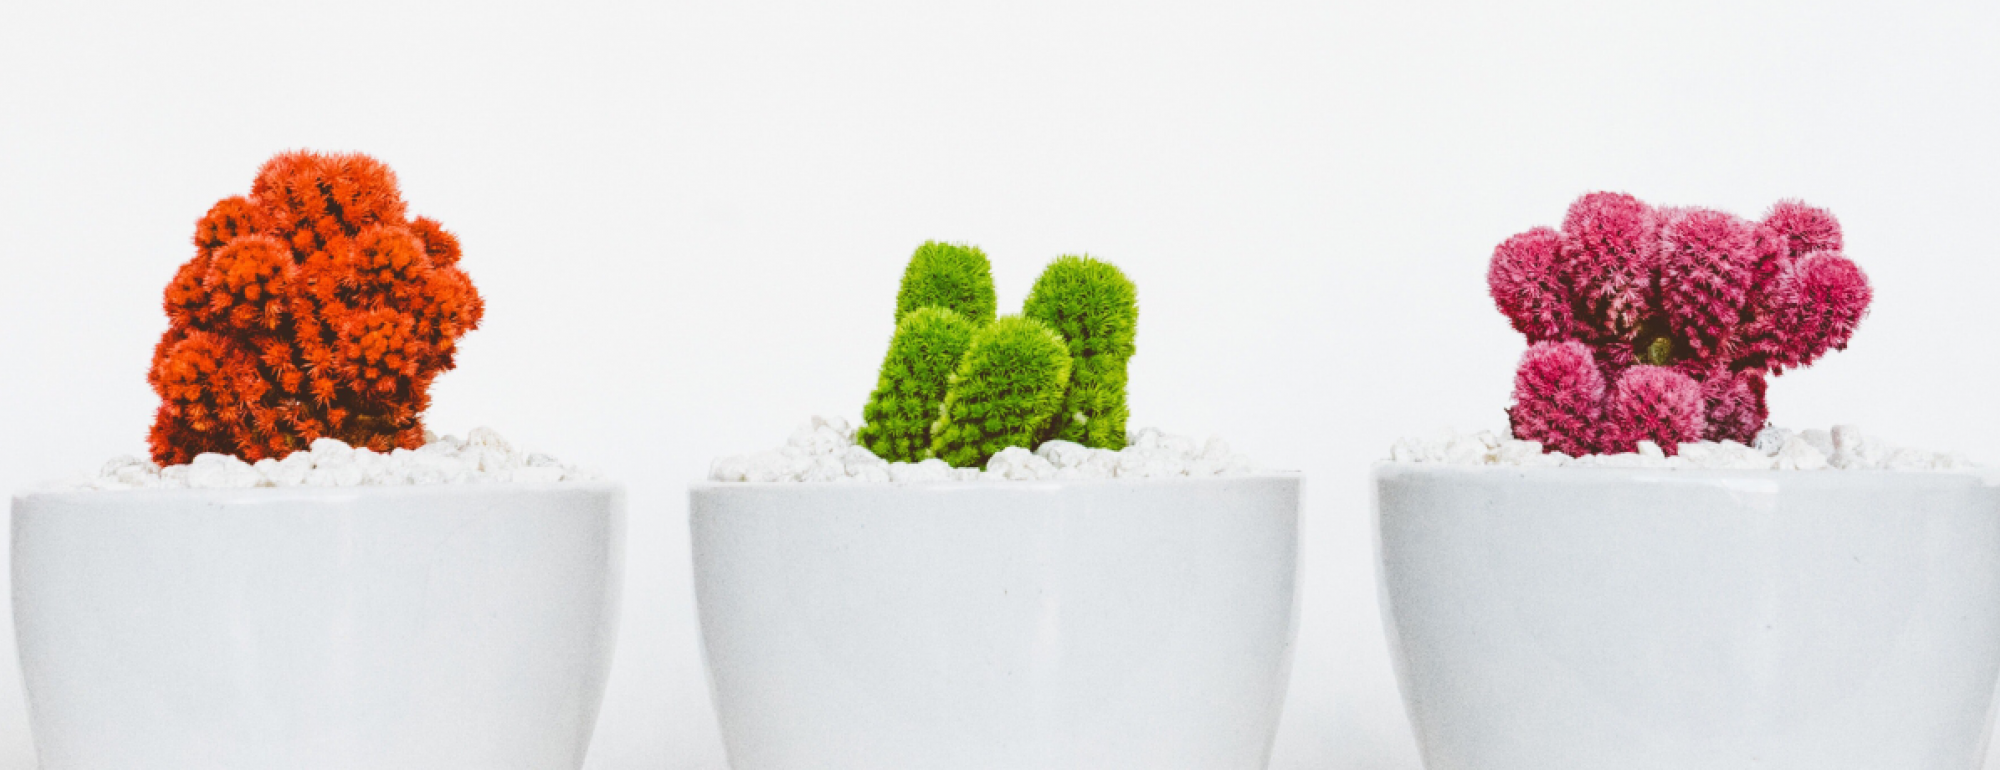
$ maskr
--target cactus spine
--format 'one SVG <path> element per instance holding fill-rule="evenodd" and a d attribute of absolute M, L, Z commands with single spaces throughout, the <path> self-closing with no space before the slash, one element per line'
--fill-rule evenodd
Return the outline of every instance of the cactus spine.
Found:
<path fill-rule="evenodd" d="M 1085 256 L 1061 256 L 1046 267 L 1024 303 L 1023 316 L 1040 321 L 1063 336 L 1071 361 L 1070 381 L 1063 404 L 1041 440 L 1061 439 L 1097 448 L 1117 450 L 1125 447 L 1128 410 L 1125 401 L 1128 361 L 1133 353 L 1138 311 L 1135 286 L 1116 266 Z"/>
<path fill-rule="evenodd" d="M 866 407 L 857 441 L 879 457 L 898 463 L 938 458 L 956 467 L 980 466 L 1001 449 L 1013 446 L 1032 448 L 1047 440 L 1060 439 L 1115 450 L 1125 446 L 1127 362 L 1133 353 L 1137 316 L 1136 288 L 1115 266 L 1086 256 L 1060 256 L 1045 269 L 1026 301 L 1022 315 L 997 318 L 990 264 L 979 248 L 933 241 L 919 246 L 907 265 L 897 297 L 897 329 Z"/>
<path fill-rule="evenodd" d="M 955 467 L 981 466 L 994 454 L 1008 447 L 1032 447 L 1063 403 L 1071 368 L 1067 343 L 1053 330 L 1035 319 L 1009 315 L 979 329 L 950 383 L 933 437 L 933 454 Z"/>
<path fill-rule="evenodd" d="M 876 388 L 863 410 L 863 425 L 856 435 L 859 443 L 878 456 L 891 461 L 914 462 L 931 457 L 932 431 L 938 421 L 949 380 L 971 343 L 974 332 L 994 319 L 996 303 L 989 260 L 978 248 L 929 240 L 915 250 L 906 266 L 897 295 L 897 328 L 881 367 Z"/>
<path fill-rule="evenodd" d="M 1497 307 L 1531 343 L 1519 366 L 1510 418 L 1514 435 L 1569 454 L 1630 452 L 1639 441 L 1653 441 L 1671 455 L 1680 443 L 1699 440 L 1750 442 L 1767 421 L 1767 379 L 1847 346 L 1873 296 L 1865 274 L 1844 255 L 1840 225 L 1829 212 L 1794 201 L 1780 202 L 1759 222 L 1708 209 L 1652 207 L 1626 194 L 1592 193 L 1572 203 L 1560 231 L 1539 226 L 1497 246 L 1488 270 L 1489 289 Z"/>
<path fill-rule="evenodd" d="M 856 435 L 859 443 L 881 458 L 894 462 L 916 462 L 931 457 L 932 429 L 937 420 L 952 375 L 965 354 L 979 325 L 950 309 L 939 307 L 922 307 L 902 316 L 880 371 L 877 387 L 863 411 L 864 424 Z"/>
<path fill-rule="evenodd" d="M 170 325 L 157 346 L 148 380 L 161 400 L 149 438 L 153 459 L 162 464 L 184 463 L 203 452 L 231 453 L 249 461 L 285 455 L 323 436 L 379 451 L 420 446 L 431 382 L 454 365 L 457 340 L 480 323 L 484 304 L 461 266 L 458 240 L 432 220 L 408 215 L 391 169 L 367 155 L 298 152 L 274 156 L 259 171 L 248 195 L 222 199 L 196 224 L 194 257 L 182 265 L 165 290 L 164 303 Z"/>
<path fill-rule="evenodd" d="M 906 268 L 898 294 L 896 316 L 898 323 L 907 314 L 926 307 L 939 307 L 952 310 L 976 324 L 991 323 L 995 318 L 997 304 L 988 257 L 976 247 L 928 240 L 916 250 Z"/>

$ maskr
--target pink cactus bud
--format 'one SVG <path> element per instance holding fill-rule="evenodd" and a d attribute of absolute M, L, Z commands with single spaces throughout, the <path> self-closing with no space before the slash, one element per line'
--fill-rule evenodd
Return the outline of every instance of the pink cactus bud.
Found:
<path fill-rule="evenodd" d="M 1816 252 L 1795 260 L 1776 276 L 1768 288 L 1765 304 L 1767 311 L 1758 345 L 1773 370 L 1805 366 L 1829 350 L 1845 348 L 1870 303 L 1872 292 L 1864 273 L 1852 262 L 1837 252 Z"/>
<path fill-rule="evenodd" d="M 1509 319 L 1514 328 L 1526 336 L 1531 343 L 1566 338 L 1572 331 L 1574 317 L 1568 288 L 1562 283 L 1560 257 L 1561 236 L 1552 228 L 1538 227 L 1512 237 L 1495 248 L 1488 272 L 1489 291 L 1497 306 Z"/>
<path fill-rule="evenodd" d="M 1767 380 L 1762 372 L 1745 370 L 1738 372 L 1718 372 L 1702 381 L 1702 392 L 1707 411 L 1707 427 L 1704 437 L 1711 441 L 1733 441 L 1750 445 L 1768 422 L 1766 399 Z"/>
<path fill-rule="evenodd" d="M 1755 225 L 1712 209 L 1651 207 L 1623 193 L 1592 193 L 1571 204 L 1552 255 L 1545 227 L 1517 235 L 1496 249 L 1487 279 L 1496 304 L 1532 345 L 1517 374 L 1515 404 L 1509 411 L 1517 435 L 1569 453 L 1630 451 L 1639 440 L 1653 440 L 1672 453 L 1679 443 L 1702 438 L 1751 442 L 1767 421 L 1766 378 L 1810 363 L 1828 350 L 1845 348 L 1872 298 L 1865 274 L 1842 255 L 1840 226 L 1829 212 L 1795 201 L 1782 201 Z M 170 293 L 170 308 L 183 307 L 200 295 L 191 290 L 184 300 Z M 1586 393 L 1610 393 L 1591 406 Z"/>
<path fill-rule="evenodd" d="M 1587 346 L 1577 342 L 1543 342 L 1532 345 L 1522 358 L 1515 381 L 1514 404 L 1508 411 L 1514 438 L 1541 442 L 1546 449 L 1576 456 L 1596 452 L 1603 413 L 1605 382 Z"/>
<path fill-rule="evenodd" d="M 1844 248 L 1842 231 L 1837 219 L 1827 210 L 1811 206 L 1795 199 L 1777 202 L 1758 227 L 1759 241 L 1768 245 L 1769 252 L 1788 258 L 1798 258 L 1810 253 L 1824 251 L 1840 251 Z"/>
<path fill-rule="evenodd" d="M 1701 440 L 1706 429 L 1705 405 L 1701 386 L 1687 374 L 1669 367 L 1642 365 L 1624 371 L 1613 387 L 1605 411 L 1607 426 L 1601 450 L 1608 452 L 1633 452 L 1639 440 L 1652 440 L 1668 455 L 1676 454 L 1680 443 Z"/>
<path fill-rule="evenodd" d="M 1754 259 L 1751 224 L 1726 213 L 1707 209 L 1676 210 L 1662 225 L 1660 256 L 1660 304 L 1672 334 L 1696 359 L 1709 360 L 1721 353 L 1741 319 L 1748 300 Z"/>
<path fill-rule="evenodd" d="M 1581 306 L 1579 322 L 1604 337 L 1630 342 L 1650 305 L 1658 245 L 1658 223 L 1655 211 L 1639 200 L 1627 194 L 1601 192 L 1584 195 L 1572 204 L 1563 223 L 1563 258 Z"/>
<path fill-rule="evenodd" d="M 1810 206 L 1798 200 L 1785 200 L 1776 203 L 1755 229 L 1753 239 L 1756 256 L 1754 286 L 1763 287 L 1792 261 L 1809 253 L 1820 251 L 1843 251 L 1843 233 L 1836 218 L 1827 210 Z"/>

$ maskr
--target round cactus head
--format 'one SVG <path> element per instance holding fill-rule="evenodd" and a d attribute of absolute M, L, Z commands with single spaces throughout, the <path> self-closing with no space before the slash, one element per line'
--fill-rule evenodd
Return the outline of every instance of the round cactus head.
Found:
<path fill-rule="evenodd" d="M 1532 345 L 1524 355 L 1515 378 L 1514 404 L 1508 411 L 1513 435 L 1518 439 L 1541 442 L 1546 449 L 1572 455 L 1588 454 L 1598 450 L 1603 429 L 1603 412 L 1606 393 L 1605 381 L 1589 348 L 1578 342 L 1545 342 Z"/>
<path fill-rule="evenodd" d="M 956 467 L 981 466 L 994 454 L 1007 447 L 1032 447 L 1063 403 L 1072 363 L 1063 337 L 1037 320 L 1019 316 L 1006 316 L 978 330 L 951 380 L 933 436 L 933 455 Z"/>
<path fill-rule="evenodd" d="M 989 260 L 982 251 L 969 245 L 927 241 L 916 250 L 907 264 L 897 299 L 896 317 L 899 322 L 906 314 L 925 307 L 940 307 L 952 310 L 970 321 L 980 324 L 991 322 L 995 317 L 997 304 Z"/>
<path fill-rule="evenodd" d="M 1023 315 L 1054 329 L 1065 341 L 1071 361 L 1070 380 L 1063 405 L 1043 439 L 1061 439 L 1097 448 L 1119 450 L 1126 444 L 1126 394 L 1128 361 L 1134 353 L 1138 310 L 1135 286 L 1116 266 L 1085 256 L 1063 256 L 1049 263 L 1024 302 Z"/>
<path fill-rule="evenodd" d="M 1655 211 L 1634 197 L 1620 193 L 1599 192 L 1583 196 L 1571 205 L 1563 224 L 1563 258 L 1569 282 L 1576 293 L 1579 321 L 1598 336 L 1630 342 L 1650 308 L 1658 243 L 1659 220 Z"/>
<path fill-rule="evenodd" d="M 1677 442 L 1705 439 L 1750 442 L 1767 421 L 1766 379 L 1847 345 L 1865 312 L 1872 296 L 1865 274 L 1842 254 L 1841 228 L 1829 212 L 1794 201 L 1779 202 L 1761 222 L 1751 222 L 1708 208 L 1653 208 L 1628 194 L 1594 193 L 1579 198 L 1568 210 L 1560 232 L 1539 227 L 1503 242 L 1493 254 L 1487 279 L 1495 304 L 1532 346 L 1519 368 L 1512 417 L 1516 435 L 1566 453 L 1630 451 L 1641 440 L 1654 441 L 1671 454 Z M 1595 413 L 1582 404 L 1601 389 Z"/>
<path fill-rule="evenodd" d="M 1611 390 L 1604 413 L 1606 424 L 1599 451 L 1617 453 L 1634 451 L 1639 441 L 1652 441 L 1668 455 L 1675 454 L 1681 443 L 1702 440 L 1706 427 L 1706 408 L 1700 385 L 1681 371 L 1661 366 L 1638 365 L 1624 371 Z"/>
<path fill-rule="evenodd" d="M 261 167 L 248 196 L 222 199 L 196 224 L 194 257 L 181 266 L 165 290 L 164 304 L 170 323 L 158 346 L 148 379 L 161 399 L 150 437 L 152 455 L 161 464 L 182 463 L 203 452 L 231 453 L 252 461 L 304 448 L 314 438 L 329 437 L 380 451 L 421 445 L 429 385 L 453 365 L 457 339 L 478 325 L 484 306 L 468 277 L 458 267 L 458 242 L 430 219 L 408 219 L 392 171 L 378 161 L 360 154 L 322 154 L 302 151 L 279 154 Z"/>
<path fill-rule="evenodd" d="M 1794 368 L 1807 365 L 1830 350 L 1844 349 L 1865 313 L 1873 293 L 1861 268 L 1837 252 L 1815 252 L 1793 260 L 1776 274 L 1768 289 L 1768 313 L 1761 328 L 1765 331 L 1759 346 L 1773 369 Z"/>
<path fill-rule="evenodd" d="M 988 260 L 977 248 L 929 241 L 912 256 L 898 293 L 898 329 L 865 412 L 858 440 L 883 459 L 908 462 L 936 457 L 956 467 L 981 466 L 996 453 L 1009 447 L 1033 448 L 1055 438 L 1101 448 L 1120 449 L 1125 444 L 1127 362 L 1133 353 L 1138 309 L 1134 284 L 1114 265 L 1086 256 L 1061 256 L 1049 264 L 1031 290 L 1021 315 L 997 318 Z"/>
<path fill-rule="evenodd" d="M 1733 441 L 1747 445 L 1753 443 L 1757 434 L 1765 427 L 1768 421 L 1766 398 L 1767 383 L 1763 371 L 1739 371 L 1711 375 L 1701 382 L 1706 412 L 1706 430 L 1704 438 L 1711 441 Z"/>
<path fill-rule="evenodd" d="M 1572 292 L 1563 273 L 1561 235 L 1552 228 L 1538 227 L 1510 238 L 1497 247 L 1491 259 L 1488 276 L 1489 291 L 1496 305 L 1518 331 L 1525 335 L 1531 343 L 1562 339 L 1576 331 Z"/>
<path fill-rule="evenodd" d="M 879 457 L 894 462 L 916 462 L 931 457 L 931 431 L 938 419 L 950 380 L 979 326 L 950 309 L 928 306 L 905 315 L 899 324 L 880 370 L 877 386 L 863 410 L 864 424 L 857 433 L 858 442 Z"/>
<path fill-rule="evenodd" d="M 1724 354 L 1724 346 L 1732 337 L 1748 303 L 1753 274 L 1752 226 L 1728 213 L 1706 209 L 1684 209 L 1670 214 L 1661 230 L 1659 257 L 1659 303 L 1670 342 L 1669 354 L 1684 358 L 1711 359 Z"/>
<path fill-rule="evenodd" d="M 1758 256 L 1779 259 L 1794 259 L 1813 252 L 1842 251 L 1844 247 L 1844 238 L 1838 221 L 1829 211 L 1808 205 L 1801 201 L 1785 200 L 1775 204 L 1756 228 L 1757 248 Z"/>

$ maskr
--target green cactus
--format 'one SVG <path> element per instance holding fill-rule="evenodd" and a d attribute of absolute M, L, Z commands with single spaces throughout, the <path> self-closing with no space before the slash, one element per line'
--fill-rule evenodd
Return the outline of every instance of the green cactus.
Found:
<path fill-rule="evenodd" d="M 1085 256 L 1062 256 L 1050 263 L 1036 282 L 1025 303 L 1022 315 L 1039 321 L 1063 335 L 1073 368 L 1062 408 L 1041 436 L 1041 440 L 1061 439 L 1097 448 L 1120 450 L 1126 443 L 1128 361 L 1133 353 L 1138 311 L 1135 285 L 1114 265 Z"/>
<path fill-rule="evenodd" d="M 938 419 L 949 379 L 970 346 L 978 325 L 948 308 L 926 306 L 902 317 L 881 367 L 878 384 L 863 411 L 864 424 L 857 434 L 858 442 L 879 457 L 892 462 L 918 462 L 931 456 L 931 430 Z"/>
<path fill-rule="evenodd" d="M 1070 356 L 1063 338 L 1041 322 L 1021 316 L 1006 316 L 984 326 L 973 335 L 971 345 L 952 377 L 933 436 L 933 455 L 956 467 L 982 466 L 994 454 L 1007 447 L 1032 447 L 1062 404 L 1069 378 Z"/>
<path fill-rule="evenodd" d="M 928 241 L 916 250 L 906 268 L 897 299 L 896 317 L 899 323 L 905 315 L 925 307 L 940 307 L 952 310 L 976 324 L 991 323 L 995 318 L 997 303 L 988 259 L 978 248 L 967 245 Z"/>

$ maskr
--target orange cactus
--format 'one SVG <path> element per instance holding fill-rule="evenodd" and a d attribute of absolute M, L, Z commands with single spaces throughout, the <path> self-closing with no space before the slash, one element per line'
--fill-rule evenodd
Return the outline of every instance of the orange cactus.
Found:
<path fill-rule="evenodd" d="M 161 399 L 149 440 L 153 458 L 162 465 L 183 463 L 204 452 L 235 454 L 249 461 L 286 455 L 323 436 L 379 451 L 420 446 L 429 385 L 453 366 L 456 341 L 481 320 L 484 303 L 459 265 L 459 241 L 432 219 L 408 218 L 392 170 L 368 155 L 297 152 L 280 153 L 262 166 L 248 197 L 234 196 L 217 202 L 195 227 L 195 254 L 166 286 L 164 304 L 171 325 L 156 348 L 148 380 Z"/>

